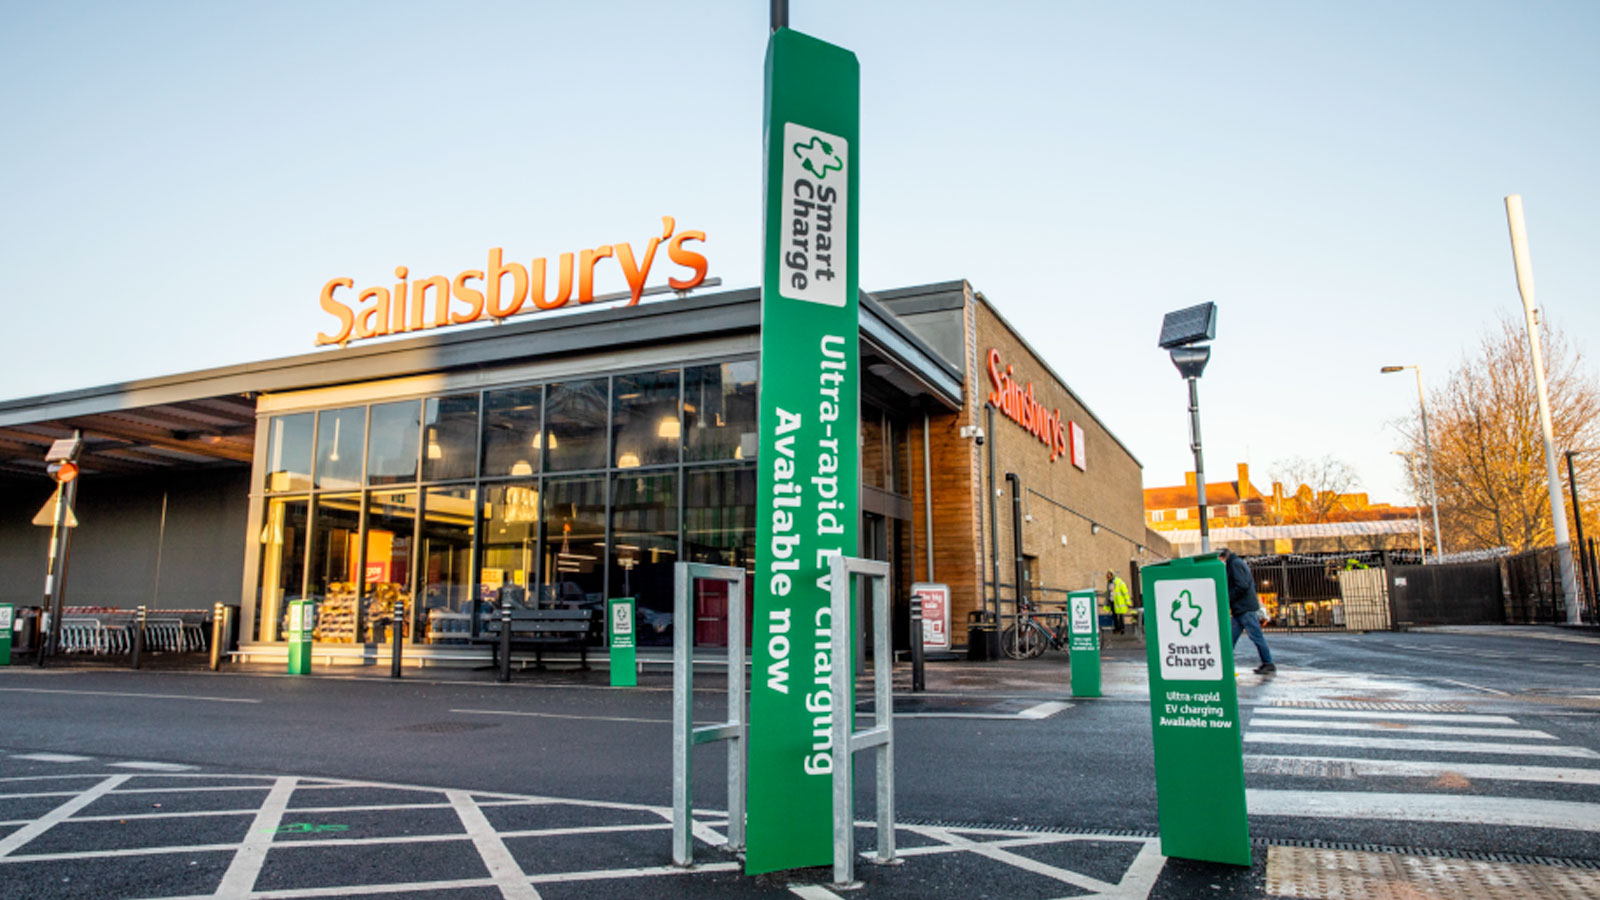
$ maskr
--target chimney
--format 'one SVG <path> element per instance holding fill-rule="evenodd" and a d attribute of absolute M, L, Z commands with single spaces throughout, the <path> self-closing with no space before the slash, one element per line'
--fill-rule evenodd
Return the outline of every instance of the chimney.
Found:
<path fill-rule="evenodd" d="M 1185 473 L 1185 486 L 1191 488 L 1196 488 L 1196 473 L 1193 471 L 1189 471 Z"/>
<path fill-rule="evenodd" d="M 1237 466 L 1237 494 L 1241 500 L 1247 499 L 1255 495 L 1250 483 L 1249 478 L 1249 467 L 1247 463 L 1239 463 Z"/>

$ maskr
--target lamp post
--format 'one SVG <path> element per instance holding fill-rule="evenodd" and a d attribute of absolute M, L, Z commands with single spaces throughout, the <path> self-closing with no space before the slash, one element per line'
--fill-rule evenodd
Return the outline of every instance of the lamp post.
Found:
<path fill-rule="evenodd" d="M 1539 325 L 1521 196 L 1509 195 L 1505 199 L 1517 285 L 1524 309 L 1541 428 L 1553 530 L 1567 614 L 1567 625 L 1579 625 L 1581 620 L 1564 509 L 1560 496 L 1559 479 Z"/>
<path fill-rule="evenodd" d="M 1207 511 L 1198 397 L 1198 379 L 1209 361 L 1210 347 L 1194 345 L 1215 338 L 1216 305 L 1208 302 L 1166 314 L 1158 344 L 1161 348 L 1169 350 L 1170 359 L 1188 384 L 1191 448 L 1195 458 L 1197 499 L 1202 554 L 1210 554 L 1211 548 Z"/>
<path fill-rule="evenodd" d="M 1578 490 L 1573 462 L 1573 457 L 1588 450 L 1569 450 L 1564 453 L 1567 468 L 1578 547 L 1578 565 L 1592 602 L 1594 598 L 1595 585 L 1590 570 L 1591 563 L 1587 555 Z"/>
<path fill-rule="evenodd" d="M 1409 369 L 1415 371 L 1423 432 L 1429 475 L 1428 483 L 1435 537 L 1435 563 L 1442 562 L 1443 544 L 1439 520 L 1435 473 L 1425 403 L 1425 398 L 1420 375 L 1420 365 L 1392 365 L 1381 367 L 1380 372 L 1385 374 L 1394 373 Z M 1422 559 L 1426 560 L 1425 552 Z"/>
<path fill-rule="evenodd" d="M 1416 518 L 1419 546 L 1419 554 L 1425 561 L 1426 553 L 1421 506 L 1421 492 L 1419 486 L 1419 480 L 1413 453 L 1405 451 L 1390 451 L 1395 455 L 1403 457 L 1409 465 L 1414 489 L 1413 493 L 1416 504 Z"/>

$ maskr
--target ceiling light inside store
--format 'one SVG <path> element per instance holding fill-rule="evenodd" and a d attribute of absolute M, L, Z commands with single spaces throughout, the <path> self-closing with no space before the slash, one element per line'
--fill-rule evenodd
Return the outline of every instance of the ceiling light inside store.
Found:
<path fill-rule="evenodd" d="M 669 416 L 662 418 L 658 427 L 658 434 L 662 439 L 674 440 L 678 439 L 681 433 L 680 424 L 677 418 Z"/>
<path fill-rule="evenodd" d="M 640 466 L 640 457 L 635 453 L 629 451 L 623 453 L 618 459 L 617 464 L 619 468 L 631 468 Z"/>
<path fill-rule="evenodd" d="M 510 474 L 513 476 L 525 476 L 530 475 L 534 472 L 531 464 L 526 460 L 519 460 L 511 467 Z"/>

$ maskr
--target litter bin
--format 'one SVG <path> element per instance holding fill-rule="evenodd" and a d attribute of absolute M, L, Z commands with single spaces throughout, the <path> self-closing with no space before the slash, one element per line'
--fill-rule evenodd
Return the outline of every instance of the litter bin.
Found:
<path fill-rule="evenodd" d="M 968 614 L 968 626 L 967 641 L 969 661 L 985 661 L 998 659 L 1001 655 L 1000 642 L 1000 634 L 992 615 L 986 611 L 973 611 Z"/>

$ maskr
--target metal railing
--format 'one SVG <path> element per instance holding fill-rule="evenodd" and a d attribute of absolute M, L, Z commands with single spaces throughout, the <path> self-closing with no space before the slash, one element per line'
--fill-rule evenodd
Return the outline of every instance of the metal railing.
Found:
<path fill-rule="evenodd" d="M 877 810 L 878 842 L 875 862 L 890 863 L 895 861 L 892 666 L 888 591 L 889 563 L 841 556 L 830 558 L 830 617 L 833 769 L 832 767 L 834 885 L 841 887 L 855 886 L 854 796 L 853 759 L 857 751 L 876 750 Z M 855 682 L 853 676 L 851 588 L 857 576 L 866 578 L 871 584 L 873 634 L 874 726 L 861 731 L 853 729 Z"/>
<path fill-rule="evenodd" d="M 699 744 L 728 740 L 728 800 L 727 849 L 743 849 L 745 838 L 745 759 L 748 731 L 748 717 L 745 700 L 746 616 L 744 597 L 746 571 L 741 567 L 679 562 L 674 567 L 673 815 L 672 820 L 672 855 L 674 864 L 687 867 L 693 865 L 692 749 Z M 697 728 L 693 724 L 693 688 L 694 584 L 699 581 L 720 581 L 728 583 L 727 721 Z"/>

